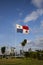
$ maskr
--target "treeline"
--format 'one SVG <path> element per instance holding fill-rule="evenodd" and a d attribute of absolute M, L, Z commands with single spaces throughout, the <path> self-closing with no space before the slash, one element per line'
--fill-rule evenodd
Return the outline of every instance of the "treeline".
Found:
<path fill-rule="evenodd" d="M 36 50 L 36 51 L 24 52 L 24 55 L 27 59 L 28 57 L 37 59 L 42 60 L 43 60 L 43 50 Z"/>
<path fill-rule="evenodd" d="M 6 54 L 6 47 L 5 46 L 1 47 L 1 51 L 2 55 L 0 57 L 3 56 L 4 57 L 8 57 L 6 56 L 11 57 L 11 56 L 16 57 L 21 57 L 19 58 L 24 57 L 29 58 L 33 58 L 41 60 L 43 60 L 43 50 L 38 50 L 32 51 L 31 47 L 28 51 L 26 51 L 25 53 L 24 48 L 27 43 L 27 39 L 25 39 L 21 42 L 22 50 L 20 50 L 20 54 L 19 54 L 15 52 L 13 51 L 15 51 L 15 47 L 11 48 L 11 52 L 8 54 L 7 55 L 8 51 Z"/>

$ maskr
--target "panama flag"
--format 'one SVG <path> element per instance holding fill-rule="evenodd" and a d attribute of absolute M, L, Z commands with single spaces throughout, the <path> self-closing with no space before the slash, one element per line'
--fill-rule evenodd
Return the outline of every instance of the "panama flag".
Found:
<path fill-rule="evenodd" d="M 18 24 L 16 24 L 17 32 L 20 33 L 28 34 L 29 32 L 29 27 L 27 26 L 22 26 Z"/>

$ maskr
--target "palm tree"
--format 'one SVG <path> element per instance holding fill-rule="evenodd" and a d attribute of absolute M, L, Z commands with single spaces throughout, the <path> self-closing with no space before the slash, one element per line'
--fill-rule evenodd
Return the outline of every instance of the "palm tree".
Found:
<path fill-rule="evenodd" d="M 1 46 L 1 51 L 3 55 L 4 58 L 4 55 L 6 47 L 4 45 L 2 48 Z"/>
<path fill-rule="evenodd" d="M 24 39 L 22 43 L 21 42 L 22 48 L 22 52 L 23 54 L 23 49 L 27 42 L 27 39 Z"/>

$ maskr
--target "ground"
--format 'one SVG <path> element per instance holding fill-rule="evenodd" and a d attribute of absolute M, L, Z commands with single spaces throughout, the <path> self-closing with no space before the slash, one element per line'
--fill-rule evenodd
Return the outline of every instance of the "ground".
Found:
<path fill-rule="evenodd" d="M 14 59 L 8 58 L 10 59 L 0 59 L 0 65 L 43 65 L 43 60 L 32 59 L 28 58 L 12 58 Z"/>

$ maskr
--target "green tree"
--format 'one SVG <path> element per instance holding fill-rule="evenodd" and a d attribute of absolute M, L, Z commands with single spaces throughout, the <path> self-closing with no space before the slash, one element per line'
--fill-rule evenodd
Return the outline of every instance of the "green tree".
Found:
<path fill-rule="evenodd" d="M 23 53 L 23 49 L 27 42 L 27 39 L 24 39 L 21 44 L 22 48 L 22 51 Z"/>
<path fill-rule="evenodd" d="M 1 47 L 1 51 L 3 55 L 4 58 L 5 54 L 4 55 L 6 47 L 4 46 L 5 47 Z"/>
<path fill-rule="evenodd" d="M 24 55 L 27 59 L 30 55 L 30 54 L 27 50 L 27 52 L 24 52 Z"/>

